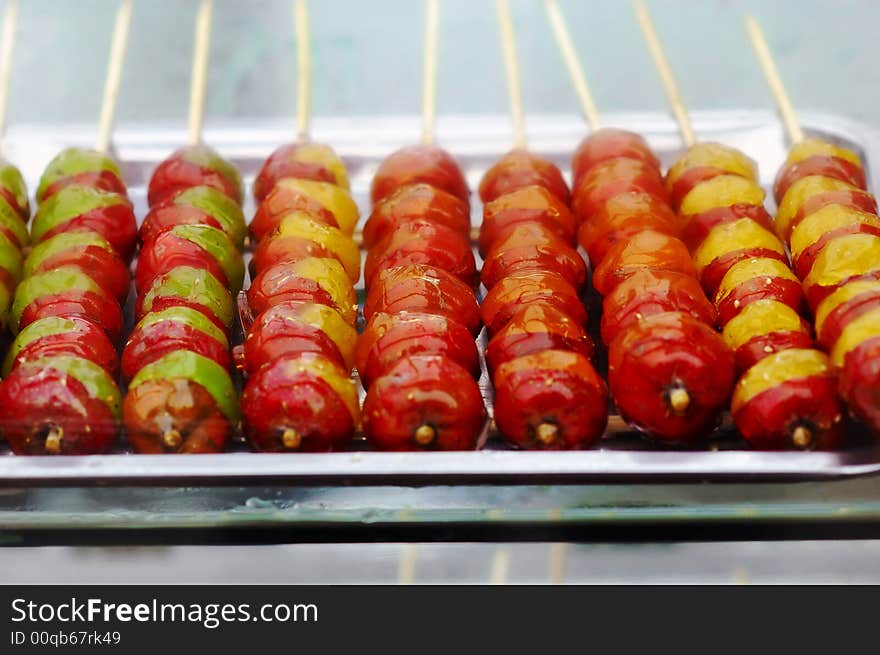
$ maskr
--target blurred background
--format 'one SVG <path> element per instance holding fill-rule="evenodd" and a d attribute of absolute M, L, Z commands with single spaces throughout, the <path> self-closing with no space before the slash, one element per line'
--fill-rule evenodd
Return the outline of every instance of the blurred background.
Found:
<path fill-rule="evenodd" d="M 761 21 L 797 108 L 834 112 L 873 122 L 880 78 L 874 29 L 880 22 L 880 3 L 868 0 L 648 0 L 649 5 L 688 104 L 694 109 L 769 108 L 771 100 L 747 42 L 742 21 L 744 12 L 753 12 Z M 424 3 L 411 0 L 325 0 L 310 2 L 314 55 L 313 110 L 316 116 L 412 114 L 419 112 Z M 10 104 L 10 124 L 97 120 L 116 0 L 23 0 L 21 7 Z M 215 0 L 206 122 L 258 118 L 275 119 L 292 116 L 295 100 L 294 32 L 290 0 Z M 196 0 L 137 0 L 118 106 L 118 121 L 185 122 Z M 666 111 L 665 100 L 628 0 L 560 0 L 601 111 Z M 506 93 L 494 2 L 490 0 L 441 0 L 438 113 L 506 112 Z M 546 113 L 574 112 L 577 106 L 540 0 L 511 0 L 516 25 L 526 111 Z"/>
<path fill-rule="evenodd" d="M 251 582 L 255 583 L 394 582 L 403 579 L 419 582 L 549 582 L 880 582 L 880 541 L 708 544 L 575 545 L 525 544 L 426 544 L 300 545 L 257 547 L 13 548 L 0 551 L 0 582 Z M 752 12 L 760 18 L 797 108 L 837 114 L 875 124 L 880 75 L 875 29 L 880 23 L 880 2 L 869 0 L 647 0 L 690 109 L 770 109 L 770 98 L 741 26 L 744 12 Z M 410 0 L 314 0 L 310 3 L 314 53 L 314 116 L 416 115 L 420 106 L 423 3 Z M 116 0 L 22 0 L 12 80 L 9 124 L 91 123 L 97 119 Z M 295 104 L 294 30 L 290 0 L 216 0 L 205 124 L 292 118 Z M 193 25 L 198 0 L 136 0 L 117 116 L 119 124 L 185 125 Z M 667 111 L 665 99 L 628 0 L 561 0 L 601 112 Z M 494 3 L 489 0 L 441 0 L 438 114 L 505 113 L 507 100 Z M 527 113 L 574 113 L 577 107 L 540 0 L 512 0 Z"/>

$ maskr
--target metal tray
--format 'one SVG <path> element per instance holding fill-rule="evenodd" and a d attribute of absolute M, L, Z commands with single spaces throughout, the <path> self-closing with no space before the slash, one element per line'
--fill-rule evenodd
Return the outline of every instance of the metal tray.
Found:
<path fill-rule="evenodd" d="M 848 449 L 831 453 L 756 452 L 748 449 L 726 422 L 697 449 L 673 450 L 656 447 L 632 432 L 618 417 L 612 415 L 606 437 L 594 450 L 572 452 L 511 451 L 488 428 L 480 451 L 449 453 L 384 453 L 367 451 L 364 442 L 356 441 L 351 452 L 327 454 L 253 454 L 237 439 L 230 454 L 202 456 L 139 456 L 127 452 L 123 441 L 112 455 L 74 457 L 0 457 L 0 487 L 77 486 L 140 486 L 285 484 L 290 485 L 340 485 L 565 484 L 672 481 L 780 481 L 836 479 L 880 473 L 880 446 L 856 426 Z M 379 161 L 396 147 L 416 141 L 419 125 L 417 117 L 323 119 L 315 122 L 315 137 L 332 145 L 347 161 L 354 195 L 366 216 L 368 186 Z M 695 114 L 695 127 L 701 138 L 720 141 L 742 149 L 759 162 L 763 184 L 768 187 L 785 156 L 786 146 L 779 122 L 772 113 L 745 111 Z M 457 156 L 473 189 L 485 169 L 511 146 L 509 123 L 505 116 L 465 116 L 441 118 L 437 129 L 443 145 Z M 185 140 L 183 130 L 154 125 L 128 125 L 118 130 L 115 144 L 139 218 L 146 214 L 145 185 L 154 166 Z M 263 159 L 277 146 L 292 139 L 292 124 L 247 124 L 208 129 L 205 139 L 239 167 L 250 184 Z M 44 165 L 63 146 L 92 141 L 91 126 L 20 127 L 9 133 L 5 155 L 21 167 L 32 190 Z M 531 116 L 529 124 L 529 147 L 557 163 L 568 174 L 569 155 L 587 130 L 576 116 Z M 859 150 L 867 164 L 871 190 L 880 190 L 880 169 L 872 164 L 880 155 L 880 131 L 834 116 L 804 115 L 804 122 L 815 132 Z M 674 124 L 660 114 L 608 116 L 607 123 L 644 134 L 667 166 L 682 149 Z M 491 390 L 485 370 L 481 383 L 491 409 Z M 479 224 L 481 207 L 474 202 L 473 222 Z M 244 207 L 247 215 L 254 213 L 250 198 Z"/>

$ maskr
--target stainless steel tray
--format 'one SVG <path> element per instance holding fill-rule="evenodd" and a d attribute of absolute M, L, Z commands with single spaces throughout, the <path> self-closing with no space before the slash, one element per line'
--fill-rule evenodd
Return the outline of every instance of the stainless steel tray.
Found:
<path fill-rule="evenodd" d="M 779 481 L 836 479 L 880 473 L 880 444 L 860 432 L 847 450 L 831 453 L 765 453 L 748 450 L 727 424 L 715 432 L 698 450 L 667 450 L 648 443 L 626 427 L 619 417 L 611 417 L 607 436 L 597 449 L 572 453 L 510 451 L 489 429 L 482 449 L 476 452 L 446 453 L 383 453 L 361 450 L 364 442 L 356 442 L 351 452 L 324 454 L 253 454 L 238 440 L 229 454 L 204 456 L 140 456 L 127 453 L 123 442 L 112 455 L 64 458 L 0 456 L 0 487 L 72 486 L 283 485 L 337 485 L 566 484 L 671 481 Z M 366 216 L 368 186 L 378 162 L 394 148 L 417 140 L 419 124 L 415 117 L 320 119 L 314 125 L 315 138 L 331 144 L 348 162 L 353 192 Z M 781 127 L 773 113 L 743 111 L 695 114 L 695 127 L 701 138 L 722 141 L 743 150 L 759 162 L 763 182 L 768 188 L 787 151 Z M 443 145 L 458 157 L 474 189 L 485 169 L 511 145 L 509 123 L 505 116 L 465 116 L 440 119 L 438 130 Z M 116 146 L 139 218 L 146 212 L 145 185 L 154 166 L 185 140 L 183 130 L 153 125 L 128 125 L 117 130 Z M 292 139 L 292 125 L 276 124 L 227 125 L 206 131 L 206 139 L 239 167 L 250 184 L 263 159 L 278 145 Z M 5 155 L 21 167 L 32 190 L 44 165 L 62 146 L 92 142 L 91 126 L 20 127 L 9 132 Z M 555 161 L 566 173 L 571 152 L 587 130 L 575 115 L 529 117 L 530 148 Z M 838 117 L 806 114 L 802 117 L 807 127 L 859 150 L 866 161 L 872 191 L 880 189 L 880 170 L 873 163 L 880 155 L 880 131 Z M 682 151 L 674 124 L 661 114 L 607 116 L 608 124 L 634 130 L 646 136 L 666 165 Z M 484 372 L 482 384 L 491 408 L 491 395 Z M 475 202 L 473 221 L 478 225 L 481 207 Z M 253 215 L 251 199 L 245 205 L 246 215 Z"/>

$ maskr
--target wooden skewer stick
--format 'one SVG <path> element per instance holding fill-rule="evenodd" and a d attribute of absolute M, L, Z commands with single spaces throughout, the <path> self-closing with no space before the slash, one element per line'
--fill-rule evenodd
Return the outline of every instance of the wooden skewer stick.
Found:
<path fill-rule="evenodd" d="M 96 149 L 101 152 L 107 152 L 110 146 L 125 54 L 126 50 L 132 12 L 132 0 L 121 0 L 117 13 L 113 33 L 98 128 L 98 133 L 96 141 Z"/>
<path fill-rule="evenodd" d="M 406 543 L 403 547 L 398 567 L 398 585 L 409 585 L 413 584 L 415 577 L 418 554 L 418 548 L 416 544 L 412 543 Z"/>
<path fill-rule="evenodd" d="M 188 124 L 188 141 L 191 146 L 201 143 L 204 114 L 208 64 L 212 23 L 213 0 L 201 0 L 196 19 L 193 58 L 190 85 L 190 94 Z"/>
<path fill-rule="evenodd" d="M 489 584 L 496 585 L 503 585 L 507 584 L 510 556 L 508 549 L 503 547 L 498 547 L 494 552 L 491 564 Z"/>
<path fill-rule="evenodd" d="M 499 24 L 501 31 L 502 46 L 507 78 L 510 110 L 513 126 L 515 147 L 523 149 L 526 145 L 525 126 L 518 64 L 517 60 L 514 27 L 508 0 L 497 0 L 497 7 Z"/>
<path fill-rule="evenodd" d="M 0 141 L 5 131 L 12 63 L 12 57 L 16 35 L 16 30 L 18 15 L 18 0 L 6 0 L 2 25 L 2 33 L 0 45 Z"/>
<path fill-rule="evenodd" d="M 748 15 L 745 19 L 747 33 L 761 68 L 775 101 L 789 139 L 793 144 L 803 140 L 804 135 L 792 104 L 760 25 L 753 16 Z"/>
<path fill-rule="evenodd" d="M 600 127 L 600 116 L 590 90 L 585 74 L 578 57 L 565 19 L 556 0 L 546 0 L 545 5 L 548 17 L 555 36 L 556 41 L 566 66 L 583 114 L 591 130 L 596 132 Z"/>
<path fill-rule="evenodd" d="M 426 0 L 425 7 L 426 12 L 425 23 L 423 73 L 422 122 L 422 145 L 432 145 L 436 139 L 436 99 L 438 56 L 439 6 L 439 0 Z"/>
<path fill-rule="evenodd" d="M 566 569 L 568 549 L 568 544 L 564 542 L 552 544 L 550 550 L 550 559 L 549 563 L 550 575 L 550 583 L 555 585 L 564 584 L 566 576 Z"/>
<path fill-rule="evenodd" d="M 680 132 L 685 145 L 690 148 L 696 141 L 694 133 L 687 110 L 680 94 L 677 84 L 655 28 L 653 21 L 643 0 L 635 0 L 635 12 L 659 75 L 670 105 L 679 127 Z"/>
<path fill-rule="evenodd" d="M 309 139 L 310 131 L 311 105 L 311 48 L 310 27 L 307 0 L 295 0 L 294 5 L 295 27 L 297 46 L 297 99 L 296 124 L 298 139 L 305 141 Z"/>

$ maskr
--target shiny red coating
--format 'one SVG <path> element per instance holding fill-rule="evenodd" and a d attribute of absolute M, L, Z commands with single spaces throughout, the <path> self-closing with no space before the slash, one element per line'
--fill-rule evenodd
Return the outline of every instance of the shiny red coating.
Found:
<path fill-rule="evenodd" d="M 480 308 L 481 317 L 492 335 L 509 322 L 522 305 L 535 302 L 542 302 L 558 309 L 580 325 L 586 325 L 588 318 L 586 309 L 576 289 L 558 274 L 546 271 L 528 271 L 514 273 L 500 280 L 486 295 Z"/>
<path fill-rule="evenodd" d="M 857 347 L 847 354 L 840 376 L 839 386 L 840 392 L 853 414 L 862 421 L 876 434 L 880 433 L 880 337 L 874 337 L 864 341 Z"/>
<path fill-rule="evenodd" d="M 842 417 L 844 409 L 838 397 L 836 377 L 831 374 L 787 380 L 756 395 L 733 414 L 733 419 L 741 435 L 753 448 L 761 450 L 792 450 L 797 449 L 820 450 L 831 450 L 840 447 L 844 436 Z M 812 441 L 807 447 L 797 446 L 792 442 L 792 432 L 799 427 L 803 427 L 811 431 Z"/>
<path fill-rule="evenodd" d="M 600 326 L 601 337 L 604 343 L 609 344 L 623 331 L 649 317 L 667 312 L 684 312 L 696 320 L 710 326 L 714 325 L 716 321 L 715 309 L 704 293 L 698 280 L 692 276 L 673 271 L 657 271 L 643 270 L 637 272 L 613 289 L 603 300 L 603 311 Z"/>
<path fill-rule="evenodd" d="M 499 282 L 502 278 L 517 272 L 544 270 L 557 273 L 578 289 L 582 288 L 586 280 L 586 265 L 580 254 L 552 230 L 539 223 L 519 223 L 510 226 L 498 235 L 491 250 L 486 254 L 481 273 L 482 282 L 488 290 Z"/>
<path fill-rule="evenodd" d="M 295 356 L 307 352 L 316 353 L 344 368 L 349 368 L 339 348 L 326 332 L 304 322 L 291 318 L 300 302 L 296 301 L 286 301 L 273 306 L 256 317 L 244 340 L 243 355 L 244 369 L 248 375 L 253 375 L 266 364 L 285 357 Z"/>
<path fill-rule="evenodd" d="M 625 419 L 654 439 L 675 444 L 685 444 L 706 435 L 715 425 L 723 409 L 727 406 L 734 381 L 733 355 L 716 332 L 707 325 L 680 311 L 655 315 L 624 330 L 611 342 L 609 349 L 609 386 L 618 410 Z M 677 412 L 673 410 L 670 401 L 670 391 L 683 388 L 690 398 L 685 410 Z"/>
<path fill-rule="evenodd" d="M 443 225 L 469 238 L 471 223 L 468 204 L 452 194 L 425 183 L 416 183 L 401 187 L 375 204 L 363 228 L 363 247 L 369 250 L 385 235 L 403 225 L 415 220 L 424 220 L 436 225 Z"/>
<path fill-rule="evenodd" d="M 262 202 L 276 186 L 279 181 L 286 178 L 295 178 L 338 184 L 337 180 L 330 168 L 319 163 L 299 161 L 295 159 L 296 150 L 300 147 L 301 143 L 290 143 L 277 148 L 266 160 L 257 175 L 253 185 L 253 193 L 258 205 Z"/>
<path fill-rule="evenodd" d="M 495 390 L 494 411 L 495 421 L 500 433 L 509 443 L 520 448 L 559 450 L 591 447 L 603 434 L 607 425 L 608 409 L 608 394 L 606 384 L 585 357 L 577 353 L 560 350 L 546 350 L 510 360 L 497 368 L 493 376 Z"/>
<path fill-rule="evenodd" d="M 294 364 L 304 354 L 282 358 L 266 364 L 250 377 L 241 398 L 241 406 L 244 418 L 245 434 L 253 450 L 265 452 L 288 452 L 281 439 L 285 429 L 294 429 L 302 439 L 296 451 L 309 452 L 326 452 L 345 448 L 351 441 L 356 426 L 349 410 L 330 384 L 311 370 L 300 370 Z M 334 374 L 347 381 L 350 375 L 338 366 Z"/>
<path fill-rule="evenodd" d="M 451 228 L 424 220 L 414 220 L 398 227 L 394 230 L 385 234 L 368 252 L 363 269 L 363 277 L 369 289 L 377 273 L 398 266 L 410 264 L 422 265 L 446 271 L 471 286 L 476 285 L 478 278 L 475 260 L 468 238 Z"/>
<path fill-rule="evenodd" d="M 815 344 L 809 330 L 808 322 L 801 320 L 806 332 L 783 330 L 785 331 L 774 331 L 756 335 L 747 342 L 735 350 L 735 359 L 737 374 L 741 375 L 759 361 L 776 352 L 793 348 L 802 349 L 813 348 Z"/>
<path fill-rule="evenodd" d="M 36 299 L 23 310 L 18 329 L 22 329 L 31 323 L 41 318 L 52 316 L 67 318 L 77 316 L 92 320 L 102 327 L 114 344 L 119 342 L 123 327 L 123 316 L 119 304 L 109 295 L 87 291 L 69 290 L 62 293 L 43 296 Z"/>
<path fill-rule="evenodd" d="M 842 158 L 826 155 L 814 155 L 795 163 L 781 168 L 774 183 L 773 191 L 776 202 L 780 202 L 791 185 L 803 178 L 809 176 L 818 176 L 827 177 L 839 180 L 860 189 L 866 189 L 866 179 L 864 169 L 860 166 Z"/>
<path fill-rule="evenodd" d="M 634 274 L 642 270 L 676 272 L 696 278 L 697 272 L 687 247 L 678 239 L 658 231 L 644 230 L 634 235 L 626 241 L 619 241 L 610 248 L 603 259 L 593 271 L 593 285 L 598 292 L 604 296 L 611 292 L 616 286 Z"/>
<path fill-rule="evenodd" d="M 652 167 L 639 160 L 619 158 L 603 162 L 590 169 L 579 181 L 573 190 L 572 210 L 578 222 L 582 223 L 592 219 L 606 202 L 618 194 L 635 191 L 641 191 L 654 196 L 662 202 L 668 204 L 668 198 L 664 183 L 658 169 Z"/>
<path fill-rule="evenodd" d="M 118 434 L 118 422 L 102 400 L 90 396 L 85 386 L 75 378 L 56 369 L 39 367 L 35 364 L 25 364 L 18 367 L 0 383 L 0 416 L 11 417 L 3 421 L 2 433 L 13 452 L 18 455 L 47 455 L 46 438 L 51 428 L 60 429 L 63 433 L 60 445 L 60 455 L 84 455 L 105 453 L 111 448 Z"/>
<path fill-rule="evenodd" d="M 416 145 L 404 147 L 394 152 L 382 161 L 373 179 L 370 195 L 373 205 L 402 187 L 416 183 L 425 183 L 456 196 L 469 207 L 470 203 L 470 192 L 462 171 L 452 156 L 444 150 L 435 146 Z"/>
<path fill-rule="evenodd" d="M 167 320 L 154 323 L 134 331 L 130 336 L 125 346 L 121 360 L 122 375 L 127 384 L 141 368 L 165 355 L 178 350 L 191 351 L 217 362 L 221 367 L 228 369 L 232 364 L 227 344 L 221 343 L 211 336 L 181 321 Z"/>
<path fill-rule="evenodd" d="M 878 208 L 876 198 L 871 194 L 862 190 L 855 189 L 849 190 L 828 191 L 809 196 L 798 209 L 791 223 L 792 226 L 796 226 L 807 216 L 829 205 L 840 205 L 873 214 L 877 214 Z"/>
<path fill-rule="evenodd" d="M 880 306 L 880 290 L 870 290 L 858 294 L 846 301 L 839 304 L 830 311 L 821 326 L 821 332 L 817 336 L 819 343 L 825 348 L 830 350 L 838 340 L 844 328 L 851 322 L 860 316 Z"/>
<path fill-rule="evenodd" d="M 809 273 L 816 259 L 827 244 L 838 237 L 851 234 L 868 234 L 880 236 L 880 230 L 877 226 L 861 223 L 853 223 L 826 232 L 808 247 L 800 252 L 793 261 L 793 269 L 798 278 L 803 280 Z"/>
<path fill-rule="evenodd" d="M 483 206 L 483 219 L 480 226 L 479 243 L 479 252 L 484 255 L 494 244 L 501 234 L 505 233 L 513 226 L 524 224 L 539 224 L 555 233 L 568 244 L 573 245 L 576 231 L 575 220 L 568 207 L 545 188 L 538 186 L 528 186 L 498 197 Z"/>
<path fill-rule="evenodd" d="M 58 179 L 46 188 L 42 195 L 37 197 L 37 201 L 41 203 L 68 186 L 84 186 L 127 196 L 127 189 L 124 182 L 113 171 L 107 170 L 87 171 Z"/>
<path fill-rule="evenodd" d="M 478 333 L 481 325 L 479 309 L 476 297 L 472 289 L 451 274 L 441 270 L 418 265 L 406 265 L 380 272 L 375 278 L 374 282 L 367 294 L 363 309 L 364 317 L 369 321 L 374 313 L 381 312 L 392 314 L 402 312 L 415 312 L 440 315 L 461 322 L 474 336 Z"/>
<path fill-rule="evenodd" d="M 736 287 L 722 299 L 716 303 L 719 321 L 721 327 L 738 314 L 749 303 L 764 299 L 773 299 L 787 305 L 799 313 L 803 310 L 803 303 L 804 295 L 800 284 L 792 280 L 775 277 L 757 277 L 746 281 Z"/>
<path fill-rule="evenodd" d="M 572 169 L 576 187 L 582 177 L 591 169 L 600 164 L 613 159 L 622 158 L 643 162 L 650 167 L 659 170 L 660 162 L 651 150 L 643 137 L 635 133 L 617 129 L 603 128 L 589 135 L 577 146 L 572 159 Z"/>
<path fill-rule="evenodd" d="M 170 197 L 175 193 L 185 189 L 200 186 L 207 186 L 216 189 L 239 204 L 243 201 L 242 190 L 235 181 L 228 178 L 218 171 L 184 159 L 185 148 L 177 151 L 160 163 L 151 176 L 148 186 L 148 202 L 151 207 Z"/>
<path fill-rule="evenodd" d="M 685 216 L 684 223 L 681 233 L 681 238 L 690 250 L 695 250 L 716 226 L 738 221 L 743 218 L 748 218 L 759 224 L 770 232 L 775 234 L 774 220 L 763 206 L 741 203 L 728 206 L 718 207 L 696 214 Z"/>
<path fill-rule="evenodd" d="M 501 157 L 486 171 L 479 185 L 479 196 L 484 204 L 492 201 L 503 195 L 531 186 L 538 186 L 546 189 L 561 202 L 568 204 L 570 197 L 570 191 L 558 167 L 549 161 L 523 149 L 514 149 Z"/>
<path fill-rule="evenodd" d="M 417 355 L 402 359 L 385 374 L 374 381 L 367 393 L 363 408 L 363 427 L 368 443 L 379 450 L 406 451 L 423 449 L 432 450 L 474 450 L 485 424 L 487 416 L 480 390 L 470 373 L 451 359 L 441 355 Z"/>
<path fill-rule="evenodd" d="M 155 205 L 146 215 L 140 228 L 139 235 L 141 243 L 147 242 L 169 229 L 181 225 L 207 225 L 223 230 L 223 225 L 208 213 L 194 206 L 178 205 L 168 201 Z"/>
<path fill-rule="evenodd" d="M 101 236 L 110 243 L 123 260 L 129 261 L 134 251 L 137 242 L 138 230 L 132 206 L 128 203 L 120 203 L 86 212 L 54 227 L 41 235 L 40 241 L 44 241 L 60 233 L 79 232 L 95 232 Z"/>
<path fill-rule="evenodd" d="M 75 267 L 80 269 L 105 291 L 116 298 L 120 302 L 124 302 L 129 293 L 131 284 L 129 268 L 116 252 L 96 245 L 91 245 L 83 248 L 79 246 L 66 249 L 44 259 L 33 271 L 34 273 L 48 271 L 63 267 Z"/>
<path fill-rule="evenodd" d="M 231 286 L 224 270 L 216 258 L 193 241 L 183 238 L 171 232 L 166 231 L 159 234 L 156 238 L 144 243 L 140 251 L 135 272 L 135 285 L 138 295 L 144 294 L 158 277 L 169 273 L 177 267 L 189 267 L 206 270 L 225 286 Z"/>
<path fill-rule="evenodd" d="M 82 316 L 71 316 L 66 318 L 74 323 L 74 328 L 67 332 L 43 336 L 28 343 L 18 352 L 12 362 L 11 369 L 45 357 L 60 355 L 72 355 L 87 359 L 99 365 L 115 379 L 119 369 L 119 360 L 116 348 L 101 327 L 92 320 Z"/>
<path fill-rule="evenodd" d="M 509 322 L 490 339 L 486 352 L 486 359 L 489 370 L 493 371 L 506 362 L 530 354 L 547 350 L 564 350 L 578 353 L 589 360 L 592 356 L 594 348 L 592 340 L 583 328 L 560 310 L 541 301 L 522 306 L 511 318 Z"/>
<path fill-rule="evenodd" d="M 710 297 L 714 297 L 718 288 L 727 272 L 736 264 L 742 261 L 754 258 L 773 259 L 789 266 L 787 255 L 770 249 L 760 248 L 746 248 L 727 252 L 719 257 L 703 269 L 701 276 L 701 281 L 705 290 Z"/>
<path fill-rule="evenodd" d="M 338 306 L 331 294 L 317 280 L 291 275 L 289 261 L 280 261 L 260 271 L 253 280 L 247 292 L 248 303 L 252 312 L 258 314 L 279 303 L 290 300 L 309 302 L 326 305 L 346 315 L 345 309 Z M 354 291 L 351 290 L 351 303 L 355 304 Z"/>
<path fill-rule="evenodd" d="M 307 214 L 314 220 L 332 227 L 339 228 L 338 222 L 331 211 L 318 201 L 300 190 L 287 187 L 280 185 L 276 185 L 259 204 L 255 214 L 249 226 L 249 230 L 252 237 L 258 243 L 277 229 L 283 218 L 294 212 L 303 212 Z"/>
<path fill-rule="evenodd" d="M 445 357 L 455 362 L 475 377 L 480 376 L 479 356 L 474 338 L 465 326 L 452 318 L 437 315 L 407 312 L 402 314 L 377 313 L 373 315 L 358 340 L 355 354 L 356 366 L 364 388 L 369 388 L 373 381 L 384 375 L 403 358 L 418 355 L 436 355 Z"/>
<path fill-rule="evenodd" d="M 304 237 L 290 235 L 290 236 L 273 235 L 259 241 L 253 253 L 249 267 L 252 277 L 256 276 L 259 272 L 279 263 L 286 263 L 291 264 L 304 259 L 316 257 L 336 259 L 342 263 L 337 254 L 312 240 Z"/>
<path fill-rule="evenodd" d="M 643 192 L 627 192 L 619 194 L 607 201 L 591 219 L 582 223 L 578 231 L 578 242 L 587 253 L 593 267 L 598 266 L 615 243 L 628 240 L 644 230 L 651 230 L 673 236 L 678 236 L 680 219 L 661 199 Z"/>

